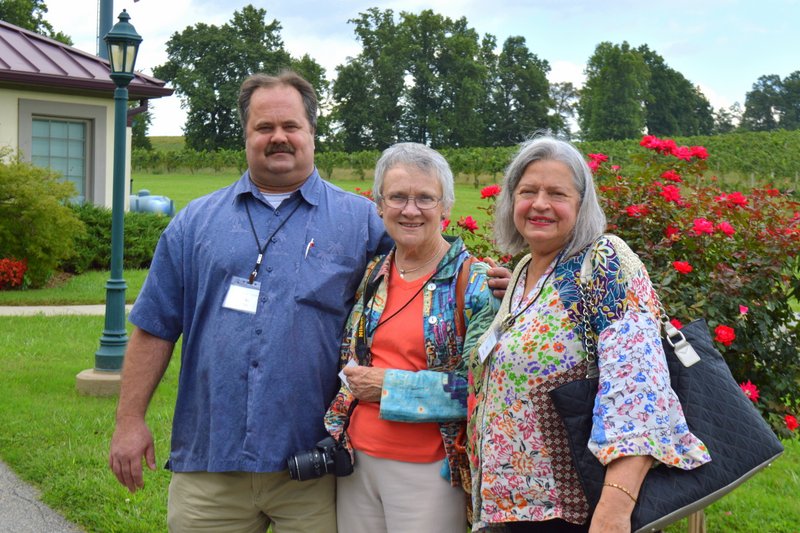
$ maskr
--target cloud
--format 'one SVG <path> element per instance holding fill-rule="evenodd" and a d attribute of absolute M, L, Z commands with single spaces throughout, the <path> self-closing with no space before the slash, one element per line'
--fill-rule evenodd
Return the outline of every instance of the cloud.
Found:
<path fill-rule="evenodd" d="M 586 65 L 563 61 L 555 61 L 551 63 L 551 70 L 548 75 L 548 79 L 551 83 L 570 82 L 577 88 L 581 88 L 586 80 L 584 72 Z"/>

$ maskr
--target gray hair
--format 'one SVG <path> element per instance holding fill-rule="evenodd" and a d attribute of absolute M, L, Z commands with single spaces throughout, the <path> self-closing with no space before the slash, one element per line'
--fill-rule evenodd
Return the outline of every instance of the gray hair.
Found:
<path fill-rule="evenodd" d="M 374 202 L 379 203 L 382 198 L 382 189 L 386 172 L 398 166 L 414 168 L 434 177 L 439 181 L 442 189 L 442 204 L 445 210 L 451 209 L 455 202 L 454 183 L 453 174 L 445 158 L 437 151 L 425 145 L 417 143 L 406 142 L 395 144 L 384 150 L 375 167 L 373 190 Z"/>
<path fill-rule="evenodd" d="M 239 115 L 243 131 L 246 135 L 251 99 L 254 92 L 260 88 L 268 89 L 281 86 L 291 87 L 297 90 L 302 99 L 308 121 L 312 129 L 312 133 L 316 131 L 317 121 L 317 97 L 312 85 L 298 74 L 289 70 L 283 70 L 276 76 L 259 73 L 250 76 L 241 84 L 238 100 Z"/>
<path fill-rule="evenodd" d="M 552 160 L 564 163 L 570 170 L 573 177 L 573 183 L 581 198 L 576 221 L 570 240 L 565 247 L 565 257 L 570 257 L 596 241 L 606 230 L 606 218 L 596 194 L 592 173 L 583 156 L 571 143 L 543 134 L 523 143 L 506 170 L 499 199 L 497 205 L 494 226 L 495 239 L 499 248 L 506 253 L 517 254 L 527 246 L 525 239 L 518 231 L 513 221 L 514 193 L 525 171 L 530 164 L 540 160 Z"/>

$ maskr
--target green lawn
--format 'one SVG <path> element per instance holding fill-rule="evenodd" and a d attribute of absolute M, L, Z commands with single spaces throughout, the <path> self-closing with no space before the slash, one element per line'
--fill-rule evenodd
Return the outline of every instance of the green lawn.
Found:
<path fill-rule="evenodd" d="M 174 201 L 176 212 L 184 207 L 189 201 L 231 184 L 240 177 L 232 168 L 229 172 L 218 173 L 208 172 L 189 174 L 153 174 L 135 173 L 131 176 L 133 180 L 132 189 L 135 193 L 142 189 L 146 189 L 153 195 L 166 196 Z M 487 201 L 480 198 L 480 191 L 468 183 L 466 179 L 459 179 L 456 184 L 455 190 L 457 199 L 451 218 L 456 221 L 460 216 L 471 215 L 480 221 L 484 218 L 484 213 L 476 208 L 480 205 L 486 205 Z M 358 188 L 362 190 L 369 190 L 372 186 L 371 177 L 369 180 L 347 179 L 333 179 L 333 183 L 346 190 L 353 192 Z M 337 171 L 336 175 L 346 175 Z"/>
<path fill-rule="evenodd" d="M 78 276 L 72 276 L 54 286 L 33 290 L 10 290 L 0 291 L 0 305 L 26 306 L 47 305 L 77 305 L 100 304 L 105 303 L 106 292 L 105 285 L 111 274 L 106 271 L 90 271 Z M 126 296 L 126 303 L 133 303 L 140 290 L 148 271 L 139 269 L 123 271 L 123 278 L 127 283 Z"/>

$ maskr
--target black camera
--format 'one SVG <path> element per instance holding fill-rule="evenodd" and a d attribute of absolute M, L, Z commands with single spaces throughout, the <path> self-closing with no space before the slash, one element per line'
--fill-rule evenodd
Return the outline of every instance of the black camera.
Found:
<path fill-rule="evenodd" d="M 298 452 L 288 459 L 288 468 L 290 477 L 295 480 L 302 481 L 318 478 L 328 473 L 332 473 L 336 476 L 347 476 L 353 473 L 353 464 L 350 454 L 343 444 L 329 436 L 316 443 L 316 449 Z"/>

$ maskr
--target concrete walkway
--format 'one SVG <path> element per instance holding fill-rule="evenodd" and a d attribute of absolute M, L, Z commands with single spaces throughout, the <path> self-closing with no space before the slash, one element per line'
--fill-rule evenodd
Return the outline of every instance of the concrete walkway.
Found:
<path fill-rule="evenodd" d="M 43 315 L 47 316 L 62 315 L 105 315 L 105 304 L 97 305 L 75 305 L 53 306 L 0 306 L 0 316 L 22 316 Z M 126 304 L 126 312 L 129 312 L 132 306 Z"/>
<path fill-rule="evenodd" d="M 42 502 L 37 489 L 18 478 L 4 462 L 0 461 L 0 533 L 83 533 L 82 529 L 68 521 L 64 517 Z M 0 306 L 0 316 L 65 315 L 105 315 L 105 305 L 71 306 L 46 306 L 42 307 L 28 306 Z M 131 306 L 126 306 L 129 311 Z"/>
<path fill-rule="evenodd" d="M 38 491 L 28 484 L 19 479 L 4 463 L 0 462 L 0 533 L 80 533 L 84 531 L 74 524 L 69 522 L 62 516 L 40 501 Z"/>

